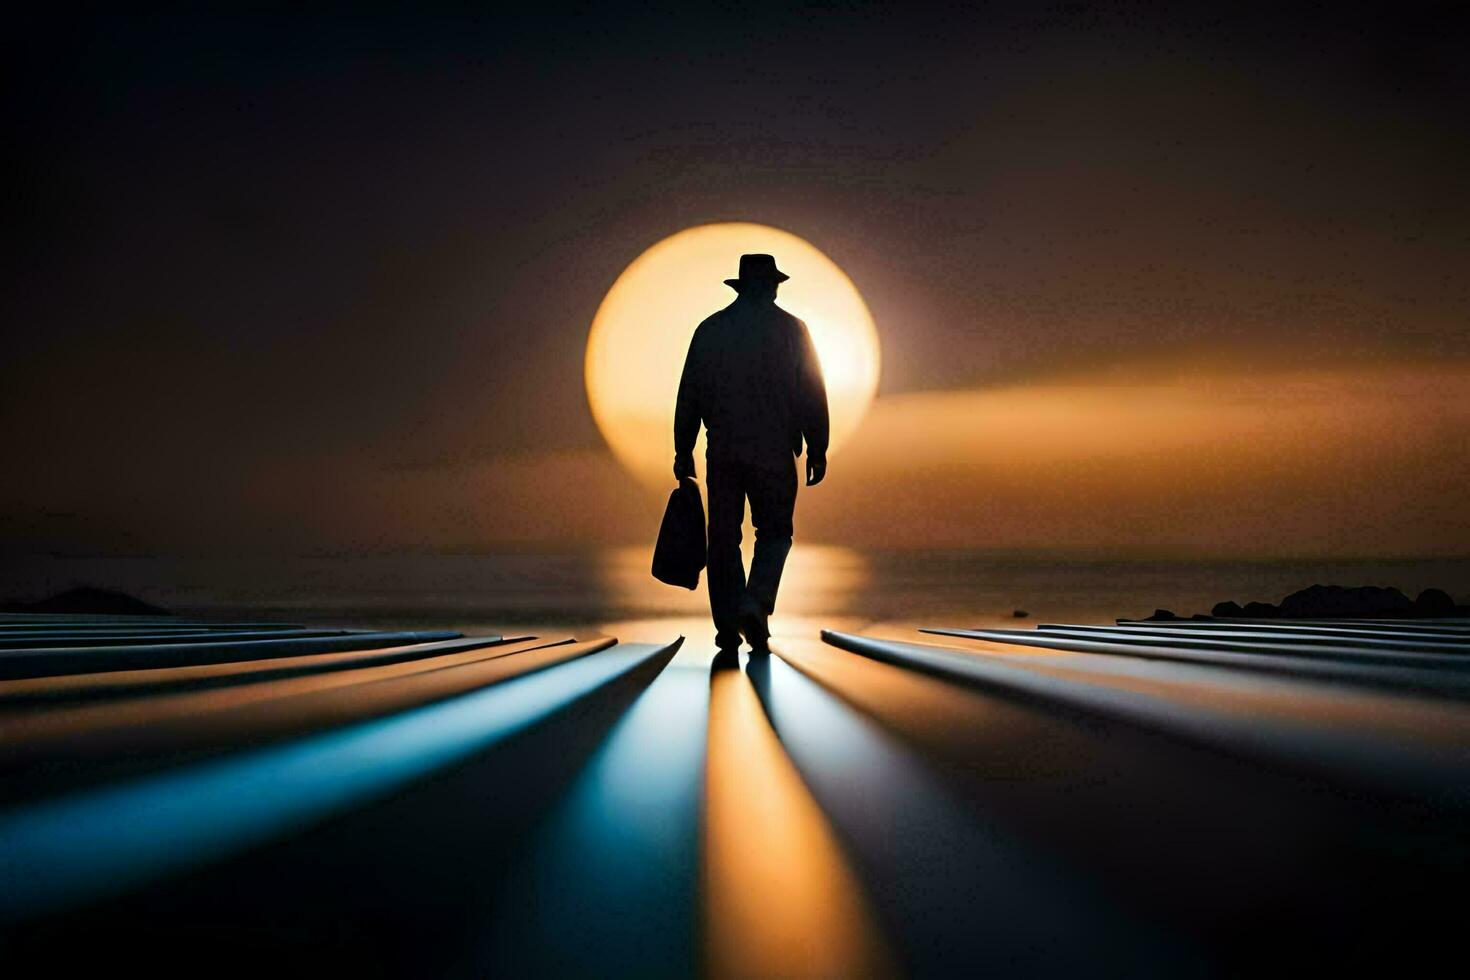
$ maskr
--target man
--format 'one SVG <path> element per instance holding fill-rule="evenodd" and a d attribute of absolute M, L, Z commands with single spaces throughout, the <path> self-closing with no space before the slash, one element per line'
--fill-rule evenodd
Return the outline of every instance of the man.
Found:
<path fill-rule="evenodd" d="M 718 648 L 729 653 L 738 649 L 742 632 L 755 653 L 768 652 L 768 616 L 773 614 L 780 578 L 792 540 L 797 479 L 795 459 L 806 445 L 806 484 L 815 486 L 825 477 L 829 424 L 825 387 L 816 353 L 805 323 L 774 304 L 779 284 L 788 279 L 769 254 L 745 254 L 739 261 L 739 278 L 725 281 L 739 294 L 733 303 L 701 322 L 692 339 L 678 391 L 674 428 L 676 478 L 695 476 L 693 453 L 701 422 L 707 430 L 708 586 Z M 756 544 L 748 582 L 739 550 L 745 503 L 749 497 Z"/>

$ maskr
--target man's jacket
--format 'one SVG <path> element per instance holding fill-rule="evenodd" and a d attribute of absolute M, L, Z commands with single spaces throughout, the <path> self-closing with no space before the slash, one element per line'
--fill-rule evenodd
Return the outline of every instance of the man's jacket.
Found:
<path fill-rule="evenodd" d="M 707 431 L 709 455 L 756 461 L 779 459 L 786 454 L 801 455 L 804 440 L 809 455 L 824 456 L 829 440 L 828 404 L 820 365 L 805 323 L 773 304 L 738 297 L 731 305 L 707 318 L 695 329 L 678 390 L 674 430 L 676 454 L 692 454 L 702 421 Z"/>

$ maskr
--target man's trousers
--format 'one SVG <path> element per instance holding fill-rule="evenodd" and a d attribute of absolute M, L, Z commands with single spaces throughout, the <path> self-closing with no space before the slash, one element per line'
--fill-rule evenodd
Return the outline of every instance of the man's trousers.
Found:
<path fill-rule="evenodd" d="M 757 461 L 713 455 L 707 457 L 708 537 L 708 585 L 712 615 L 717 632 L 717 643 L 722 649 L 739 645 L 740 637 L 738 617 L 741 600 L 748 594 L 756 600 L 768 616 L 773 612 L 782 571 L 792 543 L 794 507 L 797 489 L 796 461 L 790 453 Z M 748 582 L 740 553 L 745 501 L 749 498 L 755 537 L 754 554 Z"/>

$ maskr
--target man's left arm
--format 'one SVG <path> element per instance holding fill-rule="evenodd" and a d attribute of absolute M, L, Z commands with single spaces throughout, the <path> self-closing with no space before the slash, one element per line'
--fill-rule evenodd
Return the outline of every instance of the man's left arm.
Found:
<path fill-rule="evenodd" d="M 807 485 L 812 486 L 821 482 L 825 475 L 830 426 L 827 396 L 819 359 L 805 323 L 797 319 L 798 331 L 796 407 L 803 437 L 806 443 L 807 463 Z"/>

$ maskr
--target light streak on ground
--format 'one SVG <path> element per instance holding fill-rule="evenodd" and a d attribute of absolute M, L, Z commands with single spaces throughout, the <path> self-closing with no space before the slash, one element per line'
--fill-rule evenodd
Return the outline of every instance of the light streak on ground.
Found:
<path fill-rule="evenodd" d="M 658 652 L 653 646 L 624 646 L 410 711 L 266 749 L 0 813 L 0 876 L 8 885 L 0 894 L 0 918 L 15 918 L 137 887 L 151 879 L 224 857 L 365 802 L 485 748 L 540 720 L 559 706 L 619 677 Z"/>

